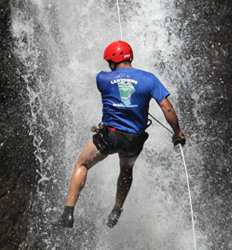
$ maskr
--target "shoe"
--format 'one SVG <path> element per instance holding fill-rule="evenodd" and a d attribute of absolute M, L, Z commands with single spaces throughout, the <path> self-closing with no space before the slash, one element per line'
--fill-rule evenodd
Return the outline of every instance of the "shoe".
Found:
<path fill-rule="evenodd" d="M 61 216 L 58 221 L 57 220 L 56 226 L 69 228 L 73 228 L 74 221 L 73 212 L 73 208 L 69 207 L 65 207 L 64 210 L 63 214 Z"/>
<path fill-rule="evenodd" d="M 108 217 L 107 226 L 110 228 L 114 227 L 117 223 L 121 214 L 122 211 L 124 211 L 120 208 L 116 208 L 118 207 L 114 208 L 113 209 Z"/>

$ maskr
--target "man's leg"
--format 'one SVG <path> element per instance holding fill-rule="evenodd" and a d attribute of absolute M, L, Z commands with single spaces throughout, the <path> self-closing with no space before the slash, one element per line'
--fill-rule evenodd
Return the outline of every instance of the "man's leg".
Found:
<path fill-rule="evenodd" d="M 122 208 L 125 200 L 130 189 L 132 183 L 133 177 L 133 167 L 137 157 L 130 158 L 120 157 L 120 172 L 117 183 L 117 189 L 116 196 L 115 207 Z"/>
<path fill-rule="evenodd" d="M 121 214 L 123 205 L 128 194 L 132 183 L 133 177 L 133 167 L 135 162 L 138 156 L 134 157 L 128 158 L 121 156 L 119 156 L 120 160 L 120 172 L 117 183 L 117 188 L 115 205 L 108 218 L 107 226 L 112 227 L 117 223 L 119 218 Z"/>
<path fill-rule="evenodd" d="M 73 211 L 79 197 L 80 192 L 82 188 L 83 188 L 86 181 L 87 175 L 88 170 L 94 165 L 98 162 L 106 158 L 108 156 L 107 155 L 100 153 L 95 146 L 92 141 L 91 141 L 86 144 L 77 161 L 73 170 L 73 171 L 69 185 L 68 193 L 66 199 L 64 211 L 60 221 L 63 226 L 68 227 L 72 227 L 73 225 Z"/>

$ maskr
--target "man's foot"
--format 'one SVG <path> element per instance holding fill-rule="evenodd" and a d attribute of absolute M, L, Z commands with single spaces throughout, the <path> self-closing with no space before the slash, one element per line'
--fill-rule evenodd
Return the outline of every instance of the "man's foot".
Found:
<path fill-rule="evenodd" d="M 113 209 L 108 217 L 107 226 L 111 228 L 115 226 L 117 223 L 122 211 L 122 209 L 120 208 L 115 207 L 114 209 L 113 207 Z"/>
<path fill-rule="evenodd" d="M 64 209 L 63 213 L 59 219 L 56 224 L 56 226 L 63 227 L 72 228 L 73 226 L 74 220 L 73 213 L 74 209 L 75 208 L 66 206 Z"/>

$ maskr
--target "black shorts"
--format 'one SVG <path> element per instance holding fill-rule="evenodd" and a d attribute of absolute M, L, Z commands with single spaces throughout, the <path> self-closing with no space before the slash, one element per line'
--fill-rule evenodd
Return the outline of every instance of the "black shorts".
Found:
<path fill-rule="evenodd" d="M 143 148 L 143 146 L 149 135 L 145 131 L 139 134 L 131 134 L 127 133 L 107 127 L 103 127 L 99 132 L 93 135 L 93 142 L 99 151 L 104 154 L 111 154 L 118 153 L 121 155 L 119 156 L 128 157 L 134 157 L 139 155 Z"/>

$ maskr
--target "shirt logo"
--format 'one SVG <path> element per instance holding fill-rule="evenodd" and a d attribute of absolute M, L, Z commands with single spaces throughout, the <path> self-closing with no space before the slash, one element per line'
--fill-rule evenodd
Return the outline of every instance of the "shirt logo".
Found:
<path fill-rule="evenodd" d="M 111 81 L 111 84 L 113 84 L 117 83 L 118 85 L 118 86 L 120 97 L 122 104 L 113 104 L 114 106 L 129 107 L 138 107 L 138 105 L 135 105 L 131 104 L 131 98 L 134 92 L 136 91 L 134 86 L 132 85 L 137 83 L 138 82 L 132 79 L 118 79 L 116 80 Z"/>

